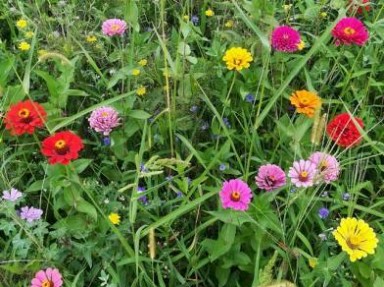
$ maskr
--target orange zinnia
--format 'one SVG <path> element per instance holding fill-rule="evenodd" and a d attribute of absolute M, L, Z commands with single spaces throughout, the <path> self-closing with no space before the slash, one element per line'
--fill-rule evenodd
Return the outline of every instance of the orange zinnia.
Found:
<path fill-rule="evenodd" d="M 300 91 L 295 91 L 290 98 L 291 104 L 296 107 L 296 112 L 299 113 L 305 114 L 307 116 L 311 118 L 313 117 L 316 110 L 316 109 L 320 108 L 321 104 L 321 98 L 315 93 L 305 90 L 298 90 Z"/>
<path fill-rule="evenodd" d="M 5 128 L 10 131 L 12 135 L 33 134 L 35 129 L 44 127 L 44 123 L 46 119 L 46 112 L 44 108 L 38 103 L 30 100 L 25 101 L 21 102 L 11 105 L 8 111 L 5 116 L 5 120 L 4 121 L 6 125 Z"/>

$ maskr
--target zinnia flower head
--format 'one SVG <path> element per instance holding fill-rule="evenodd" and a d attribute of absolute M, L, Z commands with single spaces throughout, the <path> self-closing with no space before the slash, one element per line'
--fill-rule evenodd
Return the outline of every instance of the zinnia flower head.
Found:
<path fill-rule="evenodd" d="M 288 175 L 291 179 L 291 182 L 297 187 L 309 187 L 313 185 L 314 183 L 314 178 L 316 174 L 316 165 L 311 162 L 312 161 L 306 160 L 301 160 L 299 161 L 295 161 L 292 166 L 289 170 Z"/>
<path fill-rule="evenodd" d="M 374 254 L 379 240 L 378 240 L 374 231 L 364 220 L 353 218 L 347 217 L 349 218 L 342 218 L 340 224 L 337 229 L 333 231 L 333 235 L 342 249 L 344 251 L 349 255 L 351 262 L 355 262 L 355 261 L 367 256 L 369 254 Z"/>
<path fill-rule="evenodd" d="M 239 47 L 232 47 L 226 51 L 224 57 L 221 59 L 226 62 L 227 68 L 227 69 L 231 70 L 235 69 L 238 71 L 250 67 L 250 63 L 253 59 L 251 53 L 246 49 Z"/>
<path fill-rule="evenodd" d="M 22 193 L 16 189 L 15 188 L 11 188 L 11 190 L 5 190 L 4 189 L 2 198 L 5 200 L 13 202 L 15 201 L 22 196 Z"/>
<path fill-rule="evenodd" d="M 21 208 L 20 214 L 20 218 L 25 220 L 28 222 L 32 222 L 40 219 L 43 213 L 43 210 L 37 208 L 25 206 Z"/>
<path fill-rule="evenodd" d="M 315 111 L 321 107 L 321 99 L 316 93 L 305 90 L 299 90 L 297 91 L 296 91 L 291 95 L 290 100 L 291 104 L 296 107 L 296 112 L 299 113 L 305 114 L 307 116 L 311 118 L 314 116 Z"/>
<path fill-rule="evenodd" d="M 61 287 L 63 283 L 62 279 L 62 275 L 60 273 L 58 269 L 47 268 L 46 270 L 41 270 L 37 272 L 31 282 L 31 287 Z"/>
<path fill-rule="evenodd" d="M 118 35 L 122 36 L 127 28 L 127 24 L 124 20 L 116 19 L 109 19 L 105 21 L 104 21 L 102 25 L 102 30 L 103 34 L 111 37 L 112 36 Z"/>
<path fill-rule="evenodd" d="M 275 50 L 283 52 L 294 52 L 298 50 L 302 45 L 301 39 L 300 35 L 298 31 L 289 26 L 286 26 L 282 25 L 284 26 L 279 26 L 274 29 L 272 33 L 271 40 L 272 46 Z"/>
<path fill-rule="evenodd" d="M 285 173 L 279 166 L 271 164 L 265 164 L 267 165 L 263 165 L 259 168 L 257 176 L 255 178 L 256 183 L 259 188 L 268 191 L 272 191 L 281 187 L 285 185 L 286 183 L 286 177 Z"/>
<path fill-rule="evenodd" d="M 342 147 L 351 147 L 359 144 L 362 138 L 360 133 L 357 127 L 353 121 L 351 116 L 347 113 L 343 113 L 336 116 L 329 122 L 327 126 L 326 131 L 329 137 L 338 145 Z M 362 129 L 364 126 L 362 119 L 356 117 L 352 117 Z"/>
<path fill-rule="evenodd" d="M 95 130 L 96 132 L 103 133 L 104 136 L 108 136 L 112 130 L 114 128 L 120 125 L 120 120 L 118 112 L 113 108 L 108 106 L 104 106 L 96 109 L 92 112 L 89 119 L 88 120 L 91 128 Z"/>
<path fill-rule="evenodd" d="M 63 131 L 55 134 L 43 140 L 41 150 L 42 154 L 48 157 L 48 163 L 53 164 L 59 163 L 64 165 L 68 164 L 72 160 L 78 158 L 78 154 L 80 150 L 82 150 L 84 146 L 80 137 L 70 131 Z"/>
<path fill-rule="evenodd" d="M 324 180 L 324 182 L 329 183 L 333 181 L 337 180 L 340 172 L 340 167 L 339 163 L 335 157 L 329 154 L 321 152 L 314 152 L 309 158 L 310 161 L 316 165 L 320 179 Z"/>
<path fill-rule="evenodd" d="M 248 209 L 252 196 L 253 198 L 252 192 L 247 183 L 239 179 L 232 179 L 223 183 L 223 186 L 220 192 L 220 198 L 224 209 L 231 208 L 231 209 L 244 211 Z"/>
<path fill-rule="evenodd" d="M 25 101 L 21 102 L 11 105 L 8 111 L 5 116 L 5 120 L 4 121 L 6 125 L 5 128 L 10 131 L 11 135 L 33 134 L 36 128 L 44 127 L 44 123 L 46 119 L 46 112 L 44 108 L 38 103 L 30 100 Z"/>
<path fill-rule="evenodd" d="M 342 44 L 347 45 L 355 44 L 361 46 L 365 44 L 369 38 L 369 34 L 363 23 L 359 19 L 352 17 L 346 17 L 341 19 L 332 30 L 332 35 L 336 40 L 335 45 L 338 46 Z"/>
<path fill-rule="evenodd" d="M 371 9 L 370 2 L 370 0 L 349 0 L 349 4 L 353 4 L 349 10 L 349 12 L 353 13 L 354 12 L 356 11 L 357 14 L 363 14 L 363 10 L 367 11 L 368 13 Z"/>

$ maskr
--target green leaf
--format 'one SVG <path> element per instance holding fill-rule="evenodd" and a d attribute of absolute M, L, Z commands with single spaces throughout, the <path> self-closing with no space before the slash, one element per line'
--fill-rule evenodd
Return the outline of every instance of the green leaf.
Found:
<path fill-rule="evenodd" d="M 77 211 L 87 214 L 92 218 L 95 220 L 97 220 L 97 213 L 96 209 L 92 204 L 88 202 L 83 199 L 78 200 L 75 207 Z"/>
<path fill-rule="evenodd" d="M 94 159 L 80 159 L 73 161 L 72 164 L 75 169 L 77 173 L 80 173 L 84 171 L 90 164 L 93 160 Z"/>
<path fill-rule="evenodd" d="M 215 211 L 207 212 L 210 214 L 215 217 L 219 220 L 226 223 L 231 224 L 233 224 L 237 226 L 241 226 L 243 224 L 247 222 L 251 222 L 253 221 L 247 213 L 242 212 L 238 212 L 230 210 L 226 209 L 228 210 Z"/>
<path fill-rule="evenodd" d="M 380 277 L 377 277 L 373 285 L 373 287 L 383 287 L 384 285 L 384 279 Z"/>
<path fill-rule="evenodd" d="M 148 113 L 142 110 L 132 110 L 128 112 L 127 116 L 138 119 L 147 119 L 151 117 L 152 116 Z"/>

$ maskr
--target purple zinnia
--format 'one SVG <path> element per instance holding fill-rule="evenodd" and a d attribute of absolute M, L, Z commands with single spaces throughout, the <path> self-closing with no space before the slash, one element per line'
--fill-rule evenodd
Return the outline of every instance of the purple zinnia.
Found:
<path fill-rule="evenodd" d="M 318 170 L 319 177 L 325 181 L 323 182 L 329 183 L 333 181 L 337 180 L 340 172 L 340 168 L 339 163 L 335 157 L 331 155 L 321 152 L 314 152 L 309 158 L 310 161 L 315 164 Z"/>
<path fill-rule="evenodd" d="M 120 125 L 120 120 L 118 112 L 113 108 L 111 107 L 105 106 L 96 109 L 92 112 L 90 117 L 88 120 L 91 128 L 92 128 L 97 132 L 103 133 L 104 136 L 108 136 L 112 130 L 114 128 Z"/>
<path fill-rule="evenodd" d="M 112 37 L 110 36 L 118 35 L 122 36 L 127 28 L 127 24 L 124 20 L 116 19 L 109 19 L 105 21 L 104 21 L 102 25 L 102 30 L 103 34 Z"/>
<path fill-rule="evenodd" d="M 294 161 L 293 166 L 289 169 L 288 175 L 291 179 L 291 182 L 297 187 L 309 187 L 313 185 L 314 184 L 313 180 L 316 174 L 316 165 L 310 161 L 308 160 L 302 160 L 298 161 Z"/>
<path fill-rule="evenodd" d="M 319 209 L 318 214 L 321 219 L 324 219 L 328 217 L 330 212 L 329 211 L 327 208 L 323 207 Z"/>
<path fill-rule="evenodd" d="M 15 201 L 22 196 L 22 193 L 16 189 L 15 188 L 11 188 L 11 190 L 5 190 L 4 189 L 2 198 L 5 200 L 13 202 Z"/>
<path fill-rule="evenodd" d="M 37 208 L 25 206 L 21 208 L 20 217 L 20 218 L 25 220 L 29 222 L 34 222 L 32 221 L 36 220 L 40 219 L 43 213 L 43 210 Z"/>
<path fill-rule="evenodd" d="M 263 165 L 259 168 L 257 176 L 255 178 L 256 183 L 259 188 L 267 191 L 271 191 L 279 188 L 285 185 L 286 183 L 286 177 L 285 173 L 279 166 L 271 164 L 265 164 L 267 165 Z"/>
<path fill-rule="evenodd" d="M 278 27 L 277 27 L 273 30 L 271 40 L 272 46 L 275 50 L 283 52 L 294 52 L 300 49 L 301 38 L 299 32 L 291 27 L 287 26 L 280 26 Z"/>

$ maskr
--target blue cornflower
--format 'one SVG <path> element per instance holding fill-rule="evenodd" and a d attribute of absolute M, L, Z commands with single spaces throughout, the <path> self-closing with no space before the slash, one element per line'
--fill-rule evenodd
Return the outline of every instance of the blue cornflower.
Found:
<path fill-rule="evenodd" d="M 321 219 L 324 219 L 328 217 L 330 212 L 329 211 L 327 208 L 323 207 L 319 209 L 318 214 Z"/>
<path fill-rule="evenodd" d="M 252 104 L 255 102 L 255 98 L 253 94 L 247 94 L 245 98 L 245 101 L 249 103 L 253 103 Z"/>

